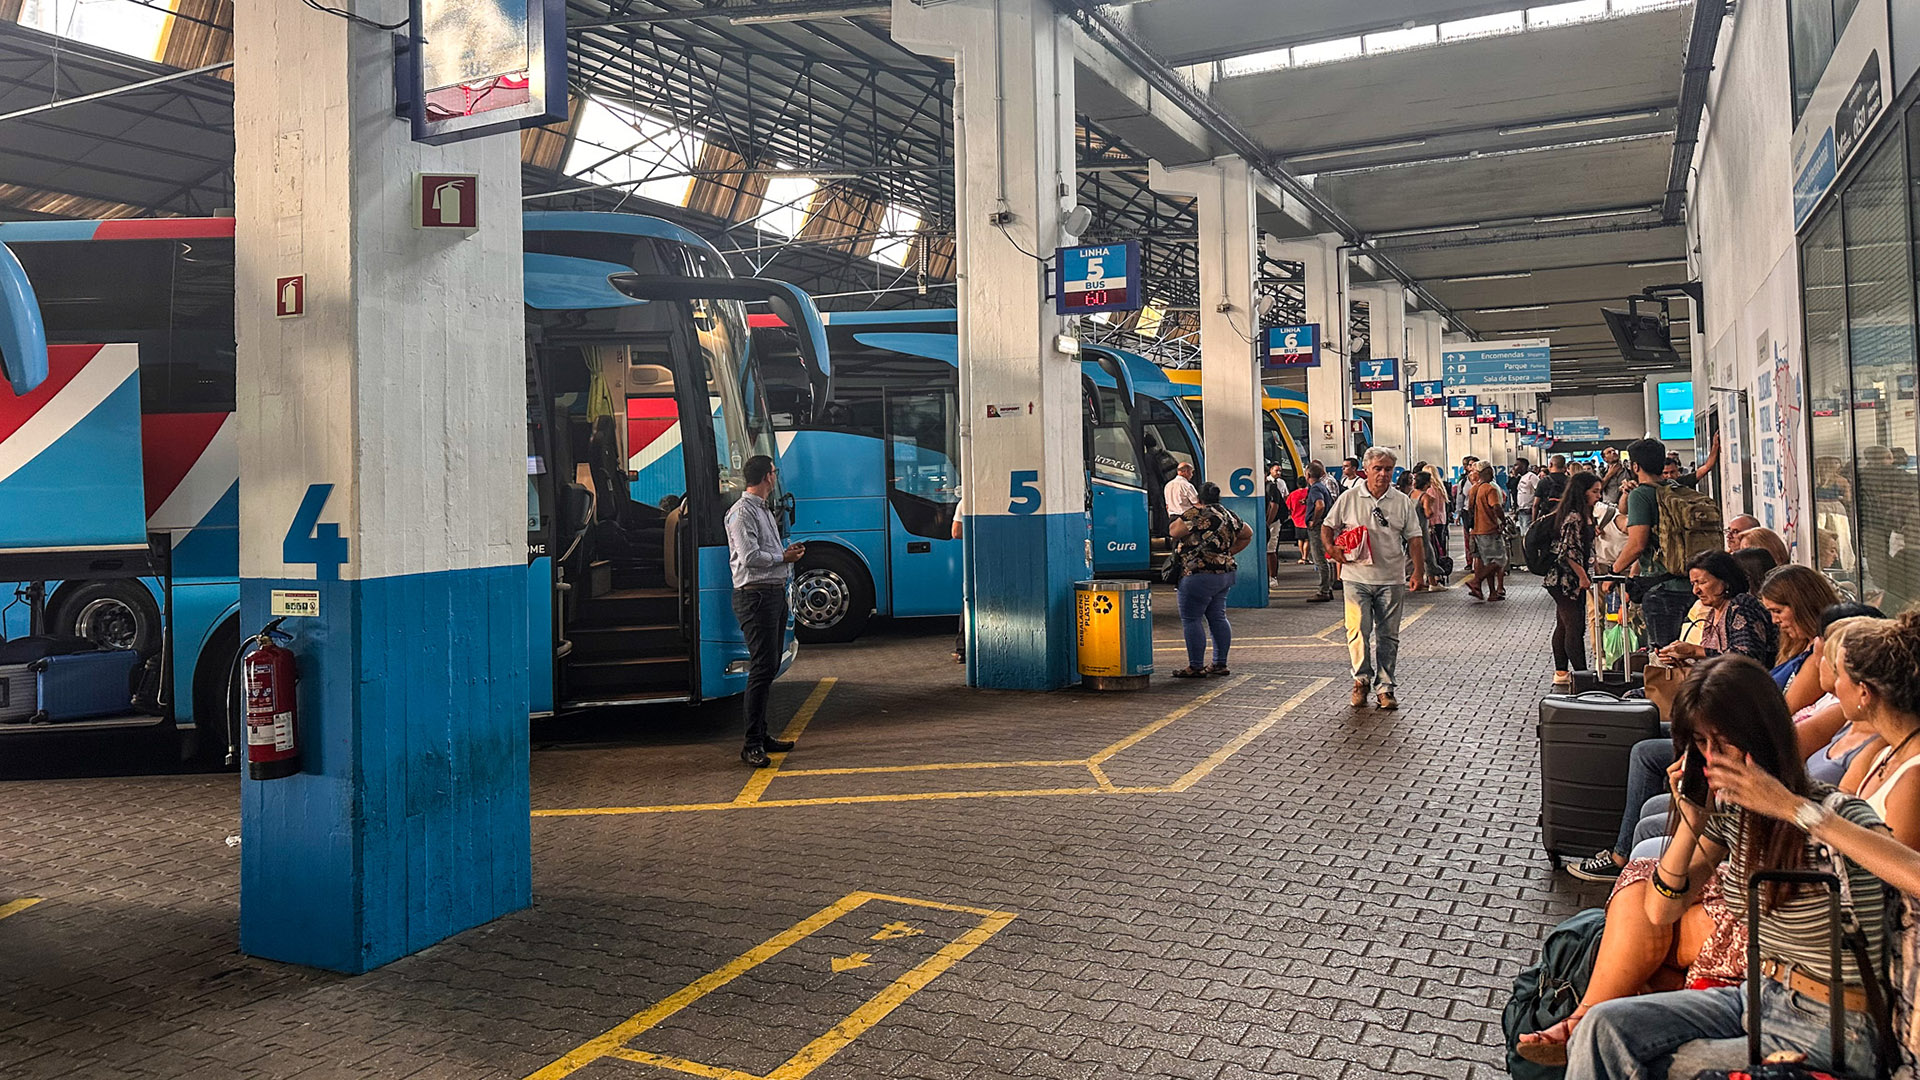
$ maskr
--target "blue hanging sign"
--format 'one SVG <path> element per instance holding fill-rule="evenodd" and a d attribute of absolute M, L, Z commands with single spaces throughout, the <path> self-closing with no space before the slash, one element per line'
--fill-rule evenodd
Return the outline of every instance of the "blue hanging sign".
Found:
<path fill-rule="evenodd" d="M 1486 424 L 1491 425 L 1496 423 L 1500 415 L 1500 411 L 1497 403 L 1490 403 L 1480 404 L 1476 403 L 1473 416 L 1475 424 Z"/>
<path fill-rule="evenodd" d="M 1475 416 L 1476 404 L 1476 397 L 1471 395 L 1454 396 L 1450 394 L 1447 398 L 1447 415 L 1452 418 L 1471 418 Z"/>
<path fill-rule="evenodd" d="M 1432 407 L 1446 404 L 1443 381 L 1411 382 L 1412 405 L 1416 407 Z"/>
<path fill-rule="evenodd" d="M 1497 418 L 1495 424 L 1497 428 L 1505 430 L 1511 430 L 1514 425 L 1514 414 L 1509 411 L 1502 411 L 1497 413 Z"/>
<path fill-rule="evenodd" d="M 565 22 L 567 0 L 410 0 L 407 29 L 396 36 L 395 67 L 396 114 L 411 121 L 414 142 L 442 144 L 568 120 Z"/>
<path fill-rule="evenodd" d="M 1610 429 L 1602 426 L 1597 416 L 1557 418 L 1553 423 L 1553 435 L 1557 438 L 1573 441 L 1598 441 L 1609 435 Z"/>
<path fill-rule="evenodd" d="M 1057 248 L 1055 265 L 1059 278 L 1055 297 L 1057 313 L 1063 316 L 1138 310 L 1143 306 L 1139 243 L 1130 241 L 1119 244 L 1074 246 Z"/>
<path fill-rule="evenodd" d="M 1319 367 L 1319 324 L 1269 327 L 1266 332 L 1266 353 L 1264 366 L 1269 368 L 1284 367 Z"/>
<path fill-rule="evenodd" d="M 1355 389 L 1362 391 L 1395 391 L 1399 389 L 1399 358 L 1386 357 L 1357 360 L 1355 364 Z"/>
<path fill-rule="evenodd" d="M 1551 390 L 1551 343 L 1543 339 L 1457 345 L 1443 350 L 1442 359 L 1443 378 L 1449 394 L 1473 391 L 1496 391 L 1504 393 Z"/>

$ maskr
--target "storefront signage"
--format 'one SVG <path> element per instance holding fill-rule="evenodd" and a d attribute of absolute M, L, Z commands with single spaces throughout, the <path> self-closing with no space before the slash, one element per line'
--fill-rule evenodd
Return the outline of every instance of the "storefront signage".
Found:
<path fill-rule="evenodd" d="M 1796 229 L 1804 226 L 1885 109 L 1891 78 L 1889 60 L 1891 53 L 1888 3 L 1870 2 L 1858 4 L 1843 30 L 1795 128 L 1792 146 L 1792 190 Z"/>
<path fill-rule="evenodd" d="M 1544 338 L 1459 345 L 1442 352 L 1442 372 L 1448 393 L 1471 391 L 1496 391 L 1506 393 L 1533 391 L 1548 393 L 1551 389 L 1551 343 Z"/>

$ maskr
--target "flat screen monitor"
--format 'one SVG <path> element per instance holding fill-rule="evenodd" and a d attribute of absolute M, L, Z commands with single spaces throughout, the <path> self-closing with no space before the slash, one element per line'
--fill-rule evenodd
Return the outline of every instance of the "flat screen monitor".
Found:
<path fill-rule="evenodd" d="M 1695 434 L 1693 384 L 1687 381 L 1658 383 L 1656 389 L 1657 405 L 1659 416 L 1659 437 L 1664 442 L 1693 440 Z"/>
<path fill-rule="evenodd" d="M 1602 314 L 1621 354 L 1627 361 L 1644 362 L 1679 363 L 1679 358 L 1672 345 L 1670 328 L 1658 310 L 1636 306 L 1630 312 L 1602 308 Z"/>

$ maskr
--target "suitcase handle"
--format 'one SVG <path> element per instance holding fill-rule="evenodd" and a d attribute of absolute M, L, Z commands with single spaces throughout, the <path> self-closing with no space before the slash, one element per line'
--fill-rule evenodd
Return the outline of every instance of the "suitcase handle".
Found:
<path fill-rule="evenodd" d="M 1761 885 L 1766 882 L 1780 882 L 1824 885 L 1829 891 L 1830 973 L 1828 982 L 1832 1068 L 1839 1073 L 1845 1069 L 1844 986 L 1842 979 L 1842 900 L 1839 880 L 1829 871 L 1757 871 L 1747 882 L 1748 1040 L 1750 1065 L 1761 1065 L 1761 982 L 1764 977 L 1761 970 L 1759 919 L 1760 908 L 1759 895 Z"/>

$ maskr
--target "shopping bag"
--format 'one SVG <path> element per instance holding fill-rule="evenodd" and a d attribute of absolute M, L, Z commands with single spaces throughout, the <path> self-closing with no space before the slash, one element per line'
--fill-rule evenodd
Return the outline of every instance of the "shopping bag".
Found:
<path fill-rule="evenodd" d="M 1336 544 L 1343 550 L 1345 563 L 1352 565 L 1372 565 L 1371 547 L 1368 529 L 1364 526 L 1353 526 L 1336 535 Z"/>

